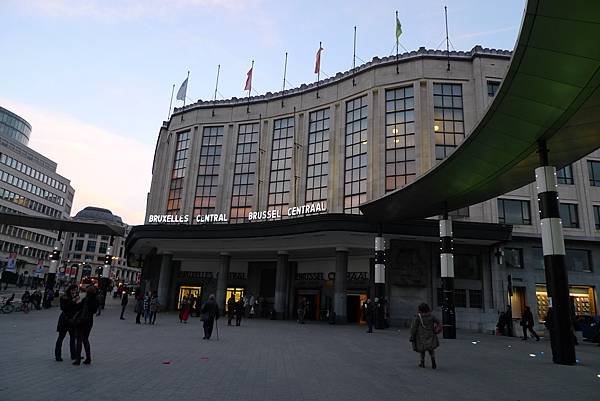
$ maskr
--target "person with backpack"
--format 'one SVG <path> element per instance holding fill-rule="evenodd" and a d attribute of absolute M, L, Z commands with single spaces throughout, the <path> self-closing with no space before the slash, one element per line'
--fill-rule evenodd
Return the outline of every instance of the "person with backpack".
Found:
<path fill-rule="evenodd" d="M 420 362 L 418 366 L 424 368 L 425 366 L 425 351 L 429 352 L 431 359 L 432 368 L 437 369 L 434 350 L 439 346 L 439 340 L 437 336 L 442 330 L 442 326 L 438 319 L 432 315 L 430 307 L 425 303 L 421 303 L 418 307 L 417 314 L 412 322 L 410 331 L 411 335 L 410 340 L 414 351 L 420 353 Z"/>
<path fill-rule="evenodd" d="M 91 350 L 89 341 L 89 337 L 93 324 L 93 318 L 99 306 L 96 294 L 96 290 L 94 286 L 88 286 L 86 290 L 86 297 L 81 302 L 81 308 L 75 315 L 73 321 L 77 338 L 76 353 L 76 358 L 73 363 L 73 365 L 81 365 L 81 360 L 82 344 L 85 350 L 86 357 L 83 363 L 86 364 L 91 364 Z"/>
<path fill-rule="evenodd" d="M 76 336 L 72 322 L 72 321 L 80 306 L 79 301 L 79 290 L 77 285 L 70 285 L 67 289 L 63 296 L 60 297 L 60 305 L 61 313 L 57 325 L 58 338 L 55 345 L 55 360 L 59 362 L 63 361 L 62 356 L 62 344 L 67 332 L 69 335 L 70 354 L 71 360 L 75 360 L 77 355 L 76 348 Z"/>

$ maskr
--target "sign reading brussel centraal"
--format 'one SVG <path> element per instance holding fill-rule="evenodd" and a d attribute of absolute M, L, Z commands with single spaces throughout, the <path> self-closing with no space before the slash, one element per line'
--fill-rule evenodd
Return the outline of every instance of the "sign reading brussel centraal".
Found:
<path fill-rule="evenodd" d="M 193 216 L 187 215 L 157 215 L 153 214 L 148 216 L 148 223 L 167 224 L 184 224 L 197 223 L 201 224 L 224 223 L 228 223 L 229 219 L 227 213 L 221 213 L 217 214 L 205 214 Z M 326 202 L 318 202 L 316 203 L 309 203 L 304 205 L 289 207 L 285 216 L 292 217 L 299 217 L 311 214 L 326 212 L 327 210 Z M 252 222 L 274 220 L 282 219 L 282 214 L 280 209 L 268 209 L 270 210 L 252 211 L 248 213 L 248 221 Z"/>

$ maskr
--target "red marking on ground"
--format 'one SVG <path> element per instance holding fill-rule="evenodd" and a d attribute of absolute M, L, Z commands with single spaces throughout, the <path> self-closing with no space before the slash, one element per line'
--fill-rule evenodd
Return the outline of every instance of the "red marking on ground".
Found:
<path fill-rule="evenodd" d="M 162 364 L 166 364 L 167 365 L 171 364 L 171 361 L 163 361 Z"/>

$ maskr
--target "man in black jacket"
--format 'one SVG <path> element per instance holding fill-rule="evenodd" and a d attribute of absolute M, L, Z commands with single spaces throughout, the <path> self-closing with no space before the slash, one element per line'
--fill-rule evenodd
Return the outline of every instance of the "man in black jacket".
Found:
<path fill-rule="evenodd" d="M 201 311 L 201 316 L 204 322 L 203 325 L 205 335 L 204 335 L 203 339 L 209 340 L 212 334 L 213 329 L 215 320 L 218 320 L 219 316 L 219 308 L 216 302 L 214 294 L 211 294 L 207 302 L 202 306 Z"/>
<path fill-rule="evenodd" d="M 128 294 L 126 289 L 124 289 L 122 293 L 122 298 L 121 303 L 122 309 L 120 317 L 121 320 L 124 320 L 124 316 L 123 318 L 124 312 L 128 303 Z"/>

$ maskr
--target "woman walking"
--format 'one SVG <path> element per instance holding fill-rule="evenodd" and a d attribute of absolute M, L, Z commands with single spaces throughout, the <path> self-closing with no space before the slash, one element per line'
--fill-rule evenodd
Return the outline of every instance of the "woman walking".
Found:
<path fill-rule="evenodd" d="M 155 323 L 157 312 L 158 314 L 160 303 L 159 305 L 157 293 L 158 292 L 154 291 L 150 299 L 150 324 L 154 325 Z"/>
<path fill-rule="evenodd" d="M 441 325 L 438 319 L 432 315 L 429 306 L 425 303 L 421 303 L 418 307 L 418 312 L 413 321 L 411 327 L 411 335 L 410 340 L 413 346 L 413 350 L 420 353 L 420 360 L 419 367 L 425 367 L 425 352 L 428 351 L 430 355 L 433 370 L 437 368 L 434 351 L 439 345 L 439 341 L 437 335 L 441 330 Z"/>
<path fill-rule="evenodd" d="M 81 361 L 82 344 L 85 349 L 86 357 L 83 363 L 86 364 L 91 364 L 91 352 L 89 340 L 89 336 L 93 325 L 93 318 L 98 308 L 98 303 L 96 295 L 96 289 L 92 286 L 88 286 L 86 290 L 86 297 L 81 302 L 81 307 L 75 317 L 75 330 L 77 337 L 76 358 L 72 365 L 80 365 Z"/>
<path fill-rule="evenodd" d="M 76 359 L 76 335 L 74 329 L 73 319 L 80 306 L 79 301 L 79 290 L 77 285 L 70 285 L 67 289 L 64 295 L 60 299 L 60 308 L 62 312 L 60 315 L 57 326 L 58 338 L 55 347 L 55 357 L 56 361 L 63 361 L 62 356 L 62 343 L 67 333 L 69 334 L 70 356 L 72 361 Z"/>
<path fill-rule="evenodd" d="M 190 300 L 187 296 L 184 296 L 181 303 L 181 307 L 179 315 L 180 323 L 184 323 L 187 324 L 187 321 L 189 317 L 191 309 Z"/>

